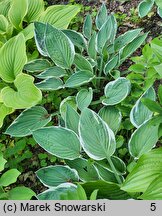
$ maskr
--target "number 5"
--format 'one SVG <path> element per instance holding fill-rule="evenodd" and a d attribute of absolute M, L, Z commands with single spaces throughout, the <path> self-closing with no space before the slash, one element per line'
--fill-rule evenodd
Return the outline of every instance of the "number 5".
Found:
<path fill-rule="evenodd" d="M 155 211 L 156 209 L 156 203 L 151 203 L 150 209 L 151 211 Z"/>

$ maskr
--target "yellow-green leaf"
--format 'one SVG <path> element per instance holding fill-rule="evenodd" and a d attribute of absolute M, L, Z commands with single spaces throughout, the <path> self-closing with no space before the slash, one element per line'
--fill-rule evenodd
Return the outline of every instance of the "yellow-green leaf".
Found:
<path fill-rule="evenodd" d="M 0 50 L 0 57 L 1 55 L 0 62 L 0 76 L 5 82 L 9 82 L 12 83 L 15 79 L 16 76 L 20 73 L 21 73 L 25 63 L 26 63 L 27 59 L 26 54 L 25 39 L 23 35 L 23 34 L 16 35 L 18 36 L 12 38 L 4 44 Z"/>
<path fill-rule="evenodd" d="M 7 107 L 11 107 L 15 109 L 23 109 L 28 108 L 34 106 L 40 102 L 42 97 L 41 91 L 33 84 L 34 80 L 35 79 L 31 76 L 26 74 L 20 73 L 16 78 L 14 82 L 14 84 L 16 88 L 16 90 L 8 86 L 8 87 L 3 88 L 1 92 L 2 94 L 2 98 L 4 103 Z"/>
<path fill-rule="evenodd" d="M 8 28 L 9 24 L 7 19 L 2 15 L 0 15 L 0 34 L 5 34 Z"/>
<path fill-rule="evenodd" d="M 48 23 L 56 27 L 57 28 L 63 29 L 67 28 L 70 22 L 76 15 L 80 10 L 80 7 L 75 5 L 56 5 L 48 7 L 44 13 L 42 13 L 39 19 L 39 21 L 46 23 Z"/>
<path fill-rule="evenodd" d="M 7 107 L 2 103 L 0 103 L 0 127 L 2 127 L 4 119 L 7 115 L 11 114 L 14 110 L 12 109 L 13 108 Z"/>
<path fill-rule="evenodd" d="M 44 10 L 44 1 L 42 0 L 28 0 L 28 11 L 26 15 L 25 20 L 29 23 L 36 21 L 39 17 L 40 15 Z"/>
<path fill-rule="evenodd" d="M 27 13 L 28 7 L 28 0 L 11 0 L 11 5 L 9 10 L 8 15 L 10 21 L 14 27 L 15 28 L 19 30 L 23 29 L 22 28 L 22 23 L 24 18 Z"/>

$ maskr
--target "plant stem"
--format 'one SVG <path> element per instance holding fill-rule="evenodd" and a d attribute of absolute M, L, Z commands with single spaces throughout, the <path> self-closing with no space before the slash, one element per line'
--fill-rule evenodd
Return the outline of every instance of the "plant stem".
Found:
<path fill-rule="evenodd" d="M 122 184 L 122 182 L 118 174 L 117 173 L 116 169 L 110 157 L 107 157 L 107 159 L 114 174 L 118 183 L 121 184 Z"/>

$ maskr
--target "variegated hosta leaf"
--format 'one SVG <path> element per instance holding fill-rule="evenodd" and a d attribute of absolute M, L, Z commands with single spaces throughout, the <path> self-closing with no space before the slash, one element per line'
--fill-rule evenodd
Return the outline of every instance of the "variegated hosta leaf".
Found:
<path fill-rule="evenodd" d="M 138 158 L 143 154 L 146 153 L 152 149 L 156 144 L 158 140 L 158 132 L 159 124 L 158 122 L 153 123 L 153 119 L 149 120 L 144 123 L 139 127 L 135 131 L 132 135 L 130 140 L 128 144 L 129 150 L 130 153 L 133 157 Z"/>
<path fill-rule="evenodd" d="M 36 173 L 37 176 L 44 185 L 48 187 L 54 187 L 59 185 L 63 183 L 70 182 L 77 182 L 79 181 L 79 177 L 77 171 L 74 169 L 69 168 L 71 167 L 59 165 L 54 165 L 56 166 L 50 166 L 39 169 Z"/>
<path fill-rule="evenodd" d="M 152 87 L 146 91 L 137 101 L 135 105 L 133 107 L 130 114 L 130 120 L 133 125 L 137 128 L 146 121 L 152 117 L 153 112 L 150 111 L 141 101 L 141 99 L 146 98 L 150 98 L 148 99 L 155 100 L 156 98 L 156 94 L 153 88 Z"/>
<path fill-rule="evenodd" d="M 7 107 L 2 103 L 0 103 L 0 127 L 2 127 L 4 118 L 8 115 L 12 113 L 14 110 L 13 108 Z"/>
<path fill-rule="evenodd" d="M 63 88 L 63 81 L 59 78 L 58 78 L 53 77 L 49 78 L 38 83 L 36 83 L 36 86 L 40 89 L 46 91 L 50 91 L 57 90 Z"/>
<path fill-rule="evenodd" d="M 93 73 L 89 71 L 79 71 L 71 75 L 67 81 L 66 81 L 64 86 L 67 87 L 72 88 L 77 87 L 89 82 L 95 77 Z"/>
<path fill-rule="evenodd" d="M 73 108 L 75 109 L 73 110 L 77 110 L 77 105 L 76 104 L 75 97 L 73 96 L 69 96 L 63 100 L 62 101 L 60 104 L 60 109 L 61 117 L 62 117 L 64 121 L 66 121 L 66 117 L 67 107 L 68 105 L 72 107 Z"/>
<path fill-rule="evenodd" d="M 92 100 L 93 96 L 93 92 L 92 88 L 89 88 L 89 90 L 86 89 L 82 89 L 77 93 L 76 97 L 76 101 L 77 105 L 81 112 L 84 108 L 87 108 L 90 104 Z"/>
<path fill-rule="evenodd" d="M 32 73 L 37 72 L 43 71 L 51 67 L 51 63 L 47 60 L 45 59 L 38 59 L 31 61 L 24 65 L 24 70 L 25 70 Z"/>
<path fill-rule="evenodd" d="M 138 11 L 139 15 L 141 18 L 147 15 L 153 6 L 154 2 L 154 0 L 143 0 L 143 2 L 142 0 L 138 6 Z"/>
<path fill-rule="evenodd" d="M 60 67 L 69 69 L 71 66 L 74 60 L 75 50 L 74 51 L 74 46 L 68 37 L 60 30 L 59 30 L 48 24 L 47 23 L 46 29 L 45 40 L 45 44 L 48 56 L 52 59 L 55 64 Z"/>
<path fill-rule="evenodd" d="M 63 77 L 67 75 L 66 70 L 63 69 L 59 67 L 55 66 L 51 67 L 50 67 L 44 71 L 40 74 L 35 77 L 38 77 L 40 79 L 45 79 L 54 77 L 56 78 Z"/>
<path fill-rule="evenodd" d="M 14 81 L 17 75 L 21 73 L 25 63 L 26 63 L 27 59 L 26 52 L 25 39 L 23 35 L 24 34 L 20 34 L 15 37 L 12 38 L 5 43 L 0 50 L 0 57 L 1 55 L 0 62 L 0 77 L 6 82 L 10 82 L 10 83 Z"/>
<path fill-rule="evenodd" d="M 25 17 L 25 20 L 29 23 L 36 21 L 40 16 L 41 14 L 44 10 L 44 1 L 42 0 L 27 0 L 28 2 L 28 9 L 27 13 Z"/>
<path fill-rule="evenodd" d="M 68 159 L 72 160 L 80 157 L 80 142 L 78 136 L 71 130 L 66 128 L 60 127 L 56 127 L 50 126 L 52 127 L 47 127 L 39 129 L 33 132 L 33 136 L 36 142 L 44 149 L 51 154 L 64 159 Z"/>
<path fill-rule="evenodd" d="M 87 108 L 86 108 L 82 111 L 79 124 L 79 133 L 81 141 L 81 144 L 86 153 L 92 158 L 96 160 L 101 160 L 108 157 L 112 156 L 115 151 L 116 147 L 115 137 L 113 132 L 104 121 L 100 118 L 98 114 L 97 114 L 93 111 Z"/>
<path fill-rule="evenodd" d="M 88 14 L 85 19 L 83 27 L 83 33 L 86 38 L 89 39 L 91 38 L 92 28 L 92 19 L 91 15 Z"/>
<path fill-rule="evenodd" d="M 79 120 L 80 117 L 78 113 L 72 106 L 68 105 L 67 106 L 66 111 L 65 126 L 70 129 L 72 130 L 77 134 L 78 134 L 78 130 Z"/>
<path fill-rule="evenodd" d="M 114 16 L 112 15 L 110 15 L 107 19 L 107 20 L 102 26 L 97 35 L 97 39 L 96 40 L 97 44 L 96 46 L 98 53 L 101 53 L 102 54 L 103 49 L 106 43 L 108 43 L 109 46 L 114 41 L 116 33 L 117 28 L 117 24 Z"/>
<path fill-rule="evenodd" d="M 93 72 L 93 70 L 92 66 L 86 58 L 81 55 L 76 53 L 75 56 L 74 60 L 74 64 L 75 64 L 77 68 L 83 71 L 88 71 Z"/>
<path fill-rule="evenodd" d="M 33 84 L 34 80 L 35 79 L 31 76 L 26 74 L 20 73 L 22 74 L 17 75 L 16 80 L 15 78 L 14 83 L 16 90 L 15 89 L 8 86 L 8 87 L 3 88 L 1 92 L 2 96 L 2 99 L 4 103 L 7 107 L 11 107 L 14 109 L 23 109 L 28 108 L 34 106 L 40 102 L 42 98 L 42 95 L 40 90 Z"/>
<path fill-rule="evenodd" d="M 8 16 L 10 21 L 14 27 L 15 28 L 18 30 L 20 30 L 24 27 L 22 27 L 22 23 L 24 18 L 27 13 L 28 9 L 28 0 L 11 0 L 11 4 L 9 12 L 8 11 Z"/>
<path fill-rule="evenodd" d="M 56 27 L 56 28 L 63 29 L 67 28 L 70 22 L 76 15 L 80 10 L 80 7 L 76 5 L 55 5 L 53 6 L 49 6 L 46 10 L 46 11 L 42 13 L 39 19 L 40 22 L 48 23 Z"/>
<path fill-rule="evenodd" d="M 23 111 L 14 121 L 7 129 L 4 134 L 8 134 L 13 137 L 24 137 L 30 135 L 32 132 L 33 131 L 43 127 L 44 126 L 51 120 L 51 116 L 48 113 L 45 108 L 39 106 L 35 106 L 35 107 L 30 108 Z"/>
<path fill-rule="evenodd" d="M 121 78 L 119 78 L 114 81 L 109 82 L 105 87 L 104 91 L 105 93 L 106 99 L 105 99 L 101 102 L 105 105 L 114 105 L 119 103 L 127 97 L 130 91 L 131 85 L 130 81 L 125 78 L 119 77 Z"/>
<path fill-rule="evenodd" d="M 105 121 L 113 132 L 116 133 L 118 130 L 119 129 L 122 118 L 121 112 L 115 107 L 113 106 L 106 106 L 102 108 L 101 108 L 99 112 L 99 116 Z"/>
<path fill-rule="evenodd" d="M 102 26 L 106 21 L 108 16 L 107 13 L 107 9 L 104 3 L 103 3 L 96 17 L 96 18 L 95 22 L 98 29 L 100 29 Z"/>

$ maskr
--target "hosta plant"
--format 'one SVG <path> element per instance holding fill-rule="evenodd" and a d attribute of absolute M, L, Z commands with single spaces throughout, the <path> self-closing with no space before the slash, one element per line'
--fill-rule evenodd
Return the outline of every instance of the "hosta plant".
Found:
<path fill-rule="evenodd" d="M 150 86 L 139 93 L 135 95 L 134 85 L 129 77 L 121 77 L 119 67 L 144 41 L 147 35 L 142 33 L 140 29 L 132 30 L 127 32 L 123 35 L 116 37 L 117 24 L 113 15 L 107 15 L 107 10 L 103 4 L 95 20 L 96 26 L 93 27 L 90 14 L 87 16 L 83 27 L 83 34 L 70 30 L 60 30 L 49 24 L 41 22 L 35 22 L 35 39 L 37 47 L 43 57 L 26 64 L 24 70 L 36 76 L 40 81 L 36 83 L 37 87 L 48 94 L 49 91 L 55 91 L 59 90 L 62 100 L 57 111 L 49 114 L 43 106 L 35 106 L 27 109 L 21 113 L 7 129 L 5 133 L 11 136 L 22 137 L 32 135 L 34 139 L 45 151 L 63 160 L 61 165 L 52 165 L 38 170 L 36 174 L 42 183 L 49 188 L 42 193 L 38 194 L 37 198 L 41 200 L 46 199 L 58 200 L 59 199 L 98 199 L 102 198 L 109 199 L 162 199 L 161 194 L 161 179 L 162 161 L 161 156 L 162 152 L 161 148 L 153 149 L 161 136 L 160 128 L 162 120 L 161 113 L 157 113 L 149 109 L 145 104 L 145 99 L 156 101 L 156 94 L 154 88 Z M 67 95 L 64 99 L 64 91 Z"/>
<path fill-rule="evenodd" d="M 21 173 L 16 169 L 11 169 L 4 172 L 0 176 L 0 200 L 30 200 L 35 194 L 32 190 L 26 187 L 22 186 L 15 187 L 10 190 L 9 189 L 10 185 L 11 185 L 17 181 L 17 179 Z M 2 172 L 7 161 L 4 159 L 2 154 L 0 154 L 0 172 Z"/>
<path fill-rule="evenodd" d="M 45 8 L 43 0 L 22 0 L 24 1 L 18 0 L 4 0 L 0 2 L 0 40 L 1 44 L 5 43 L 9 38 L 20 32 L 23 34 L 26 40 L 33 38 L 34 34 L 34 26 L 33 22 L 38 21 L 38 20 L 42 22 L 47 22 L 56 27 L 62 29 L 67 28 L 70 22 L 80 10 L 79 6 L 67 5 L 68 6 L 62 5 L 55 5 Z"/>
<path fill-rule="evenodd" d="M 161 18 L 162 16 L 162 1 L 160 0 L 142 0 L 138 6 L 138 12 L 140 17 L 142 18 L 144 17 L 150 12 L 154 5 L 156 5 L 157 9 L 157 12 Z"/>

